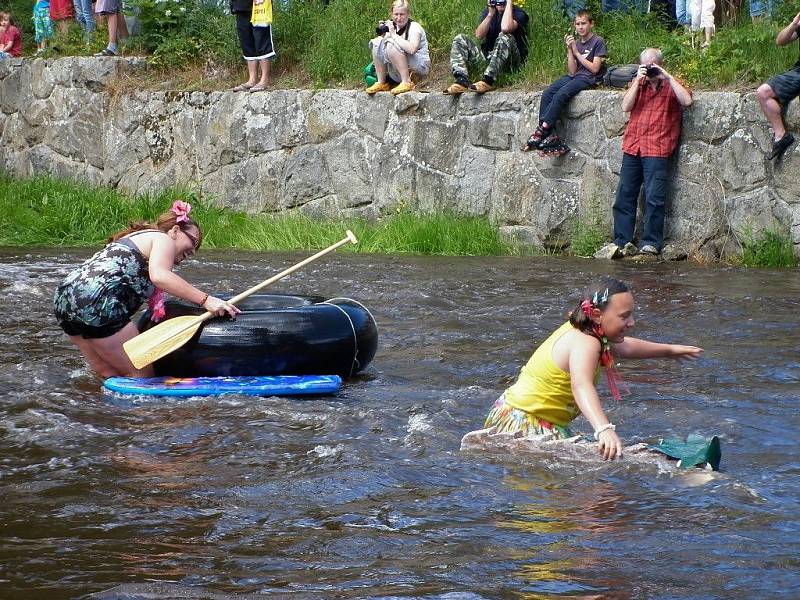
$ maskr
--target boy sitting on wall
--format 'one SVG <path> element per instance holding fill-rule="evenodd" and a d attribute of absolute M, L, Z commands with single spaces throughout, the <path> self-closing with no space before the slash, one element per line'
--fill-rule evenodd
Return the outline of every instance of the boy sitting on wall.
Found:
<path fill-rule="evenodd" d="M 574 23 L 577 40 L 570 32 L 563 37 L 566 45 L 568 74 L 555 81 L 542 94 L 539 116 L 539 125 L 528 139 L 524 150 L 537 149 L 541 156 L 561 156 L 570 150 L 554 132 L 555 125 L 563 110 L 571 99 L 581 91 L 596 86 L 601 82 L 608 48 L 603 38 L 593 33 L 594 22 L 591 13 L 585 9 L 577 12 Z"/>

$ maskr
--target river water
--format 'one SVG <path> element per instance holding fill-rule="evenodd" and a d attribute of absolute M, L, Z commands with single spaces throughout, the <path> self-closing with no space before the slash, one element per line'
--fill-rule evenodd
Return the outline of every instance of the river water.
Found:
<path fill-rule="evenodd" d="M 0 250 L 0 285 L 4 300 L 0 331 L 0 589 L 1 598 L 222 598 L 245 597 L 342 598 L 800 598 L 800 460 L 798 449 L 800 378 L 800 284 L 797 273 L 679 264 L 633 264 L 557 258 L 440 258 L 334 254 L 275 285 L 273 291 L 353 297 L 372 309 L 380 328 L 379 352 L 365 374 L 347 382 L 338 395 L 310 400 L 246 397 L 128 400 L 104 395 L 50 315 L 54 285 L 89 251 Z M 612 463 L 548 450 L 520 453 L 459 451 L 461 435 L 480 426 L 489 407 L 540 342 L 561 322 L 580 288 L 598 274 L 612 274 L 633 284 L 637 305 L 637 335 L 663 341 L 680 341 L 705 347 L 705 356 L 696 362 L 628 361 L 620 367 L 630 393 L 620 402 L 604 400 L 625 444 L 696 433 L 722 439 L 721 472 L 678 471 L 667 461 L 626 458 Z M 203 289 L 239 292 L 306 256 L 297 254 L 206 251 L 180 272 Z"/>

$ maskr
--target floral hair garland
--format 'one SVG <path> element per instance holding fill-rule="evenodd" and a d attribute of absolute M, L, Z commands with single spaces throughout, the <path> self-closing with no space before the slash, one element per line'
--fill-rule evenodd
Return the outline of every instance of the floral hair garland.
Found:
<path fill-rule="evenodd" d="M 594 309 L 599 309 L 598 304 L 605 305 L 609 297 L 609 291 L 607 287 L 601 296 L 596 290 L 591 300 L 585 299 L 582 301 L 580 306 L 583 313 L 592 323 L 592 335 L 598 339 L 601 345 L 600 354 L 600 364 L 605 368 L 608 384 L 612 395 L 616 400 L 621 401 L 620 384 L 622 384 L 622 379 L 614 364 L 614 360 L 610 347 L 610 343 L 600 324 L 594 321 L 593 316 Z"/>
<path fill-rule="evenodd" d="M 190 220 L 188 216 L 192 208 L 190 203 L 179 200 L 175 200 L 171 208 L 171 212 L 176 216 L 176 223 L 187 222 Z"/>

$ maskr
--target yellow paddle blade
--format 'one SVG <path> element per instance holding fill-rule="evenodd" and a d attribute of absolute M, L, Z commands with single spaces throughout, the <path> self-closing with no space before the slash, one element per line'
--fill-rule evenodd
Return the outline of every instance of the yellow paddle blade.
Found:
<path fill-rule="evenodd" d="M 140 334 L 124 343 L 123 348 L 135 367 L 139 369 L 144 367 L 179 348 L 191 339 L 205 319 L 205 315 L 194 316 L 188 315 L 169 319 Z"/>

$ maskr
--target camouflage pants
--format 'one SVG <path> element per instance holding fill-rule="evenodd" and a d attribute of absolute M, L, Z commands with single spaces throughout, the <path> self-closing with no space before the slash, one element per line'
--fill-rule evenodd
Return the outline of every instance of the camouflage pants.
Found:
<path fill-rule="evenodd" d="M 521 63 L 519 49 L 513 36 L 508 34 L 500 33 L 489 56 L 484 56 L 479 45 L 470 37 L 460 34 L 454 38 L 451 48 L 450 57 L 451 72 L 454 76 L 458 75 L 469 78 L 469 65 L 478 68 L 484 68 L 484 74 L 496 80 L 503 69 L 513 70 L 519 67 Z"/>

